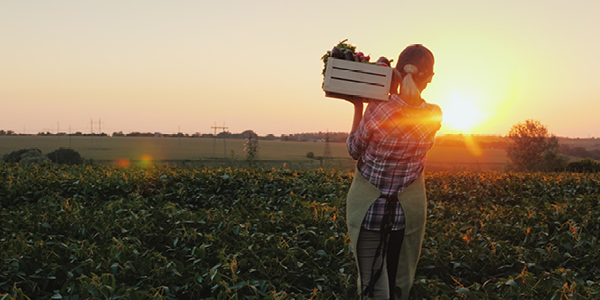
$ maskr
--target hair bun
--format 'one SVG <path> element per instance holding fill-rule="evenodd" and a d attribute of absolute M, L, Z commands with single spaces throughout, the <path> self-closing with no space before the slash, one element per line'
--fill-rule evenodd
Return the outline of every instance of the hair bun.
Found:
<path fill-rule="evenodd" d="M 418 68 L 415 66 L 411 64 L 405 64 L 403 68 L 406 73 L 411 74 L 416 74 L 418 72 Z"/>

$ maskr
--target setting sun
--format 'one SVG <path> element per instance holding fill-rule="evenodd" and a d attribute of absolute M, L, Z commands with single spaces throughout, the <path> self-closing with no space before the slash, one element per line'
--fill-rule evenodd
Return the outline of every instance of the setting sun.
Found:
<path fill-rule="evenodd" d="M 463 133 L 471 133 L 475 126 L 479 125 L 482 115 L 478 108 L 475 105 L 476 102 L 463 95 L 456 95 L 455 93 L 442 109 L 444 115 L 443 122 L 443 126 L 447 126 L 449 129 Z"/>
<path fill-rule="evenodd" d="M 527 70 L 531 69 L 527 61 L 515 54 L 514 43 L 507 43 L 480 33 L 472 33 L 478 40 L 478 47 L 466 47 L 461 46 L 470 43 L 463 36 L 451 39 L 440 38 L 432 47 L 438 50 L 436 54 L 435 76 L 431 84 L 424 91 L 424 99 L 440 106 L 443 112 L 443 120 L 440 134 L 478 134 L 501 133 L 506 131 L 506 123 L 507 116 L 514 117 L 515 113 L 509 114 L 514 104 L 522 93 L 520 81 L 530 75 Z M 509 40 L 513 37 L 505 37 Z"/>

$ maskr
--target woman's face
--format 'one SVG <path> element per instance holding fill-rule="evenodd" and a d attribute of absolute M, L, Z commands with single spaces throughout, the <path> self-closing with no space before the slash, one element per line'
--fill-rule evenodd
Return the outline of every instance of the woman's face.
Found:
<path fill-rule="evenodd" d="M 421 92 L 426 88 L 429 83 L 431 83 L 434 72 L 431 72 L 431 76 L 430 74 L 428 77 L 421 81 L 422 80 L 416 80 L 415 83 L 417 87 Z"/>
<path fill-rule="evenodd" d="M 433 76 L 436 73 L 432 72 L 430 76 L 423 81 L 423 88 L 420 90 L 422 91 L 426 88 L 429 83 L 431 83 Z"/>

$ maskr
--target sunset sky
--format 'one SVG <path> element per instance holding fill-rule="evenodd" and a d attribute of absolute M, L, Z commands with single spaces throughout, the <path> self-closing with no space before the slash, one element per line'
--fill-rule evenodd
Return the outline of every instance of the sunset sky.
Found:
<path fill-rule="evenodd" d="M 424 44 L 436 57 L 435 76 L 423 95 L 428 102 L 438 104 L 444 112 L 442 133 L 507 134 L 512 125 L 530 119 L 539 120 L 555 135 L 574 137 L 600 137 L 600 1 L 581 0 L 425 1 L 143 1 L 0 1 L 0 129 L 31 133 L 60 130 L 90 132 L 92 118 L 95 133 L 100 119 L 103 132 L 125 131 L 160 132 L 210 133 L 215 123 L 237 133 L 251 128 L 260 135 L 326 131 L 350 131 L 353 106 L 342 100 L 326 98 L 321 88 L 323 64 L 320 57 L 344 38 L 371 57 L 385 56 L 395 60 L 405 46 L 416 43 Z"/>

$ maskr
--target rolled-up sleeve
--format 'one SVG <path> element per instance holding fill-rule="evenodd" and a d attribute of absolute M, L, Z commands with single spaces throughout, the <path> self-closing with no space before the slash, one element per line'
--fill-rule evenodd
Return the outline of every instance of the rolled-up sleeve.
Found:
<path fill-rule="evenodd" d="M 354 160 L 358 160 L 365 150 L 368 143 L 369 133 L 365 126 L 365 121 L 367 120 L 363 119 L 360 124 L 356 132 L 350 134 L 346 142 L 348 151 L 350 155 Z"/>

